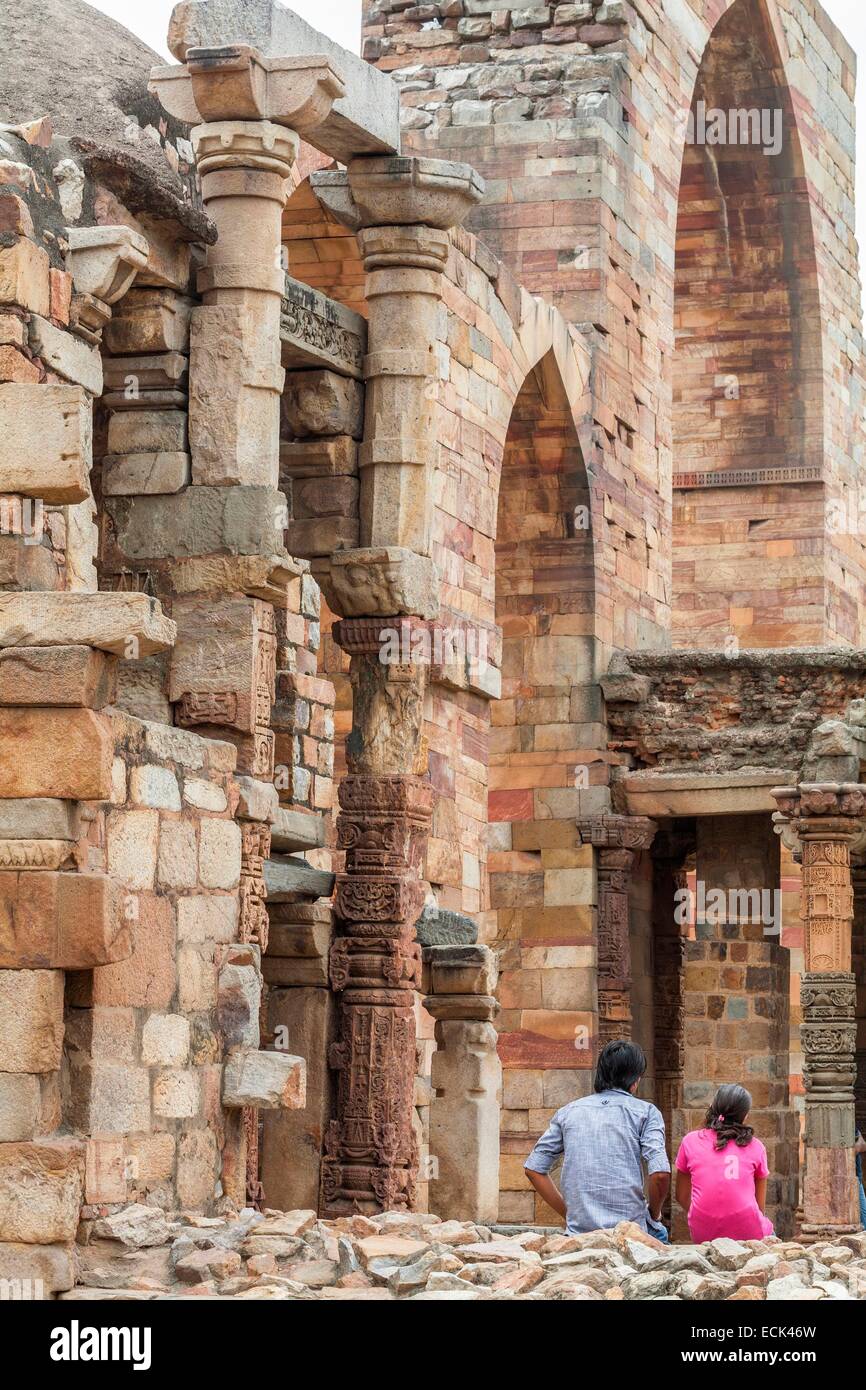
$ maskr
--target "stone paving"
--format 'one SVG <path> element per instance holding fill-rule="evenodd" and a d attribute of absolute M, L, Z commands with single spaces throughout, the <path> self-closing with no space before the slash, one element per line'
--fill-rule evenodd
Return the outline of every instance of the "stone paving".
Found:
<path fill-rule="evenodd" d="M 184 1216 L 172 1222 L 158 1209 L 137 1204 L 108 1217 L 82 1224 L 79 1284 L 59 1297 L 66 1301 L 159 1300 L 193 1297 L 228 1299 L 424 1301 L 581 1300 L 809 1301 L 866 1299 L 866 1232 L 808 1246 L 772 1237 L 763 1241 L 716 1240 L 708 1244 L 663 1246 L 631 1223 L 621 1223 L 614 1229 L 573 1236 L 550 1229 L 496 1229 L 419 1213 L 389 1212 L 371 1219 L 362 1215 L 321 1221 L 312 1210 L 259 1213 L 249 1209 L 224 1217 Z"/>

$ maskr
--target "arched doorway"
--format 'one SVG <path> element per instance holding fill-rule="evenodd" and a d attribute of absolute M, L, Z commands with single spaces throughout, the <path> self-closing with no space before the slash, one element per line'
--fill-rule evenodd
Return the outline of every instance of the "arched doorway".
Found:
<path fill-rule="evenodd" d="M 496 619 L 503 631 L 502 698 L 491 707 L 488 880 L 495 944 L 500 954 L 499 1050 L 503 1065 L 503 1109 L 501 1133 L 501 1220 L 520 1221 L 556 1220 L 530 1189 L 522 1172 L 523 1159 L 559 1105 L 588 1090 L 595 997 L 591 848 L 579 844 L 577 816 L 592 813 L 591 796 L 607 794 L 604 762 L 594 609 L 595 577 L 588 479 L 569 402 L 552 353 L 529 374 L 515 402 L 504 450 L 496 532 Z"/>

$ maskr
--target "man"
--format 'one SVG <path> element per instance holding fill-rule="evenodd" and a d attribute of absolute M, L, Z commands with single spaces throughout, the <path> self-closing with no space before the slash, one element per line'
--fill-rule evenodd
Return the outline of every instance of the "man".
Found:
<path fill-rule="evenodd" d="M 598 1060 L 594 1084 L 594 1095 L 574 1100 L 557 1111 L 544 1135 L 539 1139 L 524 1166 L 531 1185 L 556 1212 L 566 1218 L 566 1229 L 571 1235 L 615 1226 L 622 1221 L 631 1221 L 660 1240 L 668 1240 L 666 1229 L 661 1224 L 661 1208 L 670 1186 L 670 1164 L 666 1153 L 664 1120 L 656 1106 L 637 1098 L 636 1092 L 647 1065 L 643 1049 L 629 1041 L 612 1041 L 603 1048 Z M 562 1154 L 561 1193 L 550 1177 L 548 1172 Z M 644 1194 L 643 1160 L 646 1165 L 648 1198 Z"/>

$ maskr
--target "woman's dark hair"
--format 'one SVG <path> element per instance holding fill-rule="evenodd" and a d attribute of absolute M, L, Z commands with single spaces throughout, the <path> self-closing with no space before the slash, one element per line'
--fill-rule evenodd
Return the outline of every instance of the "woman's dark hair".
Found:
<path fill-rule="evenodd" d="M 611 1089 L 627 1090 L 644 1075 L 647 1067 L 646 1057 L 641 1047 L 634 1043 L 622 1039 L 606 1043 L 599 1056 L 595 1073 L 594 1090 L 598 1093 Z"/>
<path fill-rule="evenodd" d="M 715 1149 L 722 1150 L 731 1139 L 737 1146 L 744 1147 L 749 1144 L 754 1134 L 753 1128 L 743 1123 L 752 1106 L 752 1095 L 740 1084 L 728 1084 L 720 1087 L 707 1111 L 705 1121 L 706 1127 L 714 1131 L 716 1136 Z"/>

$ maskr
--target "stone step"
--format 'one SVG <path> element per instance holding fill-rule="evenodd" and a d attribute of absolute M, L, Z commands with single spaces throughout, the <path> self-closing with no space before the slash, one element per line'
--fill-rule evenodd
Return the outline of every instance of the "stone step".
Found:
<path fill-rule="evenodd" d="M 291 858 L 279 859 L 271 858 L 264 863 L 264 876 L 268 902 L 279 902 L 290 901 L 296 894 L 311 897 L 329 897 L 333 892 L 335 877 L 332 873 L 311 868 L 304 860 Z"/>
<path fill-rule="evenodd" d="M 292 810 L 280 806 L 272 823 L 271 832 L 271 840 L 272 848 L 281 853 L 290 853 L 323 847 L 325 840 L 324 818 L 318 814 Z"/>

